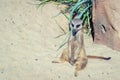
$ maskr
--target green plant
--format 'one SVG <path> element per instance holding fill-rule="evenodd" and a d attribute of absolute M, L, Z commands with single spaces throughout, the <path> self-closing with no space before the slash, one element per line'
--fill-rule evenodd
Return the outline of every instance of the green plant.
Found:
<path fill-rule="evenodd" d="M 71 21 L 71 19 L 72 19 L 74 14 L 77 14 L 78 16 L 78 18 L 82 19 L 84 23 L 84 25 L 83 23 L 84 27 L 90 26 L 90 20 L 92 17 L 92 8 L 93 0 L 39 0 L 42 2 L 38 5 L 41 6 L 47 4 L 45 3 L 53 2 L 57 2 L 58 3 L 67 5 L 67 7 L 64 11 L 60 12 L 63 13 L 68 20 Z M 70 14 L 70 16 L 69 17 L 64 14 L 67 12 L 71 13 Z M 89 30 L 88 31 L 89 33 Z"/>
<path fill-rule="evenodd" d="M 91 31 L 91 27 L 90 23 L 91 25 L 90 21 L 92 18 L 92 9 L 93 1 L 95 0 L 39 0 L 42 2 L 38 5 L 40 6 L 45 5 L 47 3 L 52 2 L 56 2 L 60 4 L 63 4 L 67 5 L 66 9 L 60 12 L 63 14 L 64 14 L 65 17 L 70 21 L 71 21 L 74 15 L 77 14 L 79 19 L 82 19 L 83 21 L 83 25 L 87 30 L 87 35 L 90 35 Z M 62 46 L 61 44 L 59 48 L 62 48 L 60 47 L 64 46 L 65 42 L 66 44 L 65 39 L 62 44 Z M 67 16 L 66 15 L 67 12 L 71 14 L 70 15 L 69 17 Z M 72 31 L 69 31 L 69 35 L 70 33 Z"/>

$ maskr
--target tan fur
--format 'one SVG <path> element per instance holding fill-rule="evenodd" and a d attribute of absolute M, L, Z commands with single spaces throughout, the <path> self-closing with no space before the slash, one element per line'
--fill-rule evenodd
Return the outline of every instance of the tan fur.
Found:
<path fill-rule="evenodd" d="M 75 70 L 75 74 L 73 75 L 77 76 L 77 72 L 80 70 L 84 69 L 87 63 L 88 59 L 85 52 L 83 41 L 83 34 L 81 34 L 80 36 L 79 34 L 82 43 L 80 45 L 79 40 L 74 41 L 74 39 L 71 39 L 69 42 L 70 47 L 71 45 L 71 53 L 68 52 L 70 52 L 67 48 L 63 50 L 63 52 L 61 56 L 60 57 L 60 61 L 51 61 L 54 63 L 62 63 L 66 61 L 70 63 L 71 65 L 75 65 L 76 66 Z M 75 53 L 75 52 L 79 46 L 81 46 L 78 53 L 76 55 Z M 76 56 L 76 60 L 74 57 Z"/>
<path fill-rule="evenodd" d="M 88 55 L 87 57 L 86 52 L 84 46 L 84 39 L 82 26 L 81 29 L 75 34 L 77 35 L 72 36 L 74 35 L 70 35 L 68 42 L 68 48 L 64 49 L 62 55 L 60 56 L 60 60 L 58 61 L 51 61 L 54 63 L 64 63 L 66 61 L 70 63 L 70 64 L 75 66 L 75 71 L 74 75 L 77 76 L 78 75 L 78 71 L 79 71 L 85 68 L 87 64 L 88 60 L 88 58 L 102 59 L 109 60 L 110 58 L 101 57 L 97 56 L 92 56 Z"/>

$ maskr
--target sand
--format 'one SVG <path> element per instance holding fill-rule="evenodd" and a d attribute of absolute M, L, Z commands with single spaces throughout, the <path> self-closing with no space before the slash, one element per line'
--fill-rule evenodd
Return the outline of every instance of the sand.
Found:
<path fill-rule="evenodd" d="M 54 3 L 46 5 L 44 7 L 37 9 L 35 3 L 39 3 L 34 0 L 1 0 L 0 9 L 0 80 L 120 80 L 120 75 L 119 77 L 120 71 L 120 52 L 116 51 L 113 50 L 105 46 L 101 45 L 93 44 L 91 37 L 87 37 L 85 34 L 85 46 L 87 54 L 98 55 L 107 57 L 108 56 L 112 57 L 111 61 L 97 60 L 89 59 L 88 65 L 87 66 L 84 70 L 80 71 L 78 77 L 74 77 L 74 66 L 72 66 L 68 63 L 67 62 L 62 64 L 54 64 L 50 62 L 56 58 L 57 60 L 63 49 L 62 47 L 59 51 L 55 51 L 59 46 L 65 37 L 65 35 L 59 38 L 54 38 L 57 36 L 63 33 L 59 27 L 58 27 L 57 23 L 61 26 L 67 31 L 68 23 L 66 19 L 63 15 L 60 15 L 56 17 L 54 17 L 58 12 L 59 14 L 59 8 Z"/>

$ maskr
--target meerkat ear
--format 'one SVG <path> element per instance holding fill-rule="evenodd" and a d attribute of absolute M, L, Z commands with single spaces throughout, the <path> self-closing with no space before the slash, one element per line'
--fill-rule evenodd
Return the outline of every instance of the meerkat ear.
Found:
<path fill-rule="evenodd" d="M 83 20 L 80 20 L 80 24 L 84 25 L 83 24 Z"/>

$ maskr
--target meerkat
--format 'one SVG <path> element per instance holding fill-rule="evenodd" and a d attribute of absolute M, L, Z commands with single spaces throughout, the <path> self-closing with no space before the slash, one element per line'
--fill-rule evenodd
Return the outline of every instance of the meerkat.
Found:
<path fill-rule="evenodd" d="M 72 20 L 69 25 L 69 30 L 70 28 L 71 33 L 68 39 L 68 48 L 65 48 L 63 51 L 62 55 L 60 56 L 60 60 L 58 61 L 52 61 L 52 63 L 62 63 L 66 61 L 70 63 L 71 65 L 75 65 L 75 71 L 74 76 L 77 76 L 78 75 L 78 71 L 79 71 L 85 68 L 87 64 L 88 60 L 88 58 L 100 59 L 107 60 L 108 60 L 112 57 L 105 58 L 107 57 L 98 56 L 94 56 L 88 55 L 87 57 L 84 45 L 84 38 L 83 34 L 84 34 L 83 30 L 84 30 L 82 25 L 83 21 L 77 18 L 76 18 L 72 19 Z"/>

